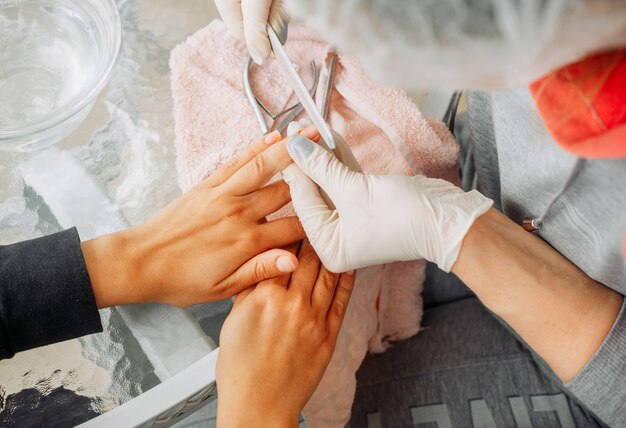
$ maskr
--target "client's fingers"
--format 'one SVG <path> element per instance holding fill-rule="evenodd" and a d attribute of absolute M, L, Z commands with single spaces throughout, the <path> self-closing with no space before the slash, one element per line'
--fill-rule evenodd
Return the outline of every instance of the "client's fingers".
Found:
<path fill-rule="evenodd" d="M 251 198 L 251 210 L 255 216 L 260 219 L 275 212 L 286 204 L 291 200 L 290 189 L 284 180 L 279 181 L 268 185 L 246 196 Z"/>
<path fill-rule="evenodd" d="M 302 244 L 299 254 L 298 253 L 299 266 L 292 275 L 289 287 L 290 292 L 302 293 L 307 302 L 311 302 L 311 293 L 318 277 L 321 264 L 320 260 L 308 240 L 305 239 Z"/>
<path fill-rule="evenodd" d="M 312 292 L 311 301 L 312 301 L 312 305 L 315 311 L 320 314 L 322 320 L 325 319 L 329 308 L 333 300 L 338 282 L 339 275 L 332 272 L 323 266 L 320 270 Z"/>
<path fill-rule="evenodd" d="M 252 159 L 264 151 L 272 145 L 281 139 L 280 133 L 274 131 L 260 139 L 251 143 L 247 148 L 237 153 L 232 159 L 222 166 L 210 176 L 203 181 L 203 185 L 210 187 L 214 187 L 223 183 L 242 167 L 248 163 Z"/>
<path fill-rule="evenodd" d="M 335 290 L 335 293 L 326 318 L 327 329 L 331 340 L 336 340 L 347 309 L 354 285 L 356 276 L 355 270 L 341 274 Z"/>
<path fill-rule="evenodd" d="M 239 169 L 224 183 L 225 189 L 232 194 L 239 195 L 244 195 L 252 192 L 260 188 L 268 182 L 273 176 L 293 162 L 286 148 L 286 141 L 281 142 L 273 145 L 252 159 L 245 165 Z"/>
<path fill-rule="evenodd" d="M 273 249 L 260 254 L 254 257 L 245 263 L 229 276 L 216 285 L 214 289 L 218 292 L 221 298 L 228 298 L 253 285 L 265 280 L 288 274 L 294 271 L 298 265 L 298 259 L 292 252 L 280 249 Z"/>
<path fill-rule="evenodd" d="M 287 217 L 275 220 L 259 225 L 260 230 L 259 237 L 259 245 L 265 248 L 278 248 L 286 246 L 295 242 L 300 241 L 306 237 L 306 235 L 298 218 L 294 216 L 295 217 Z"/>

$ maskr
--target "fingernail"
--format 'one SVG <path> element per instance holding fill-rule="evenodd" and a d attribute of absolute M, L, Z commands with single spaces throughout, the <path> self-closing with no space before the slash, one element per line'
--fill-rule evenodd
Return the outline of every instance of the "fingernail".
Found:
<path fill-rule="evenodd" d="M 346 272 L 345 271 L 346 275 L 351 276 L 355 275 L 355 270 L 351 270 Z"/>
<path fill-rule="evenodd" d="M 308 139 L 301 135 L 296 134 L 290 137 L 287 144 L 288 149 L 289 153 L 300 158 L 306 158 L 313 152 L 314 148 L 314 143 Z"/>
<path fill-rule="evenodd" d="M 273 144 L 281 140 L 281 134 L 277 131 L 276 130 L 264 136 L 264 142 L 269 145 Z"/>
<path fill-rule="evenodd" d="M 314 138 L 319 138 L 319 132 L 315 126 L 314 125 L 310 125 L 306 127 L 297 132 L 297 134 L 301 135 L 311 140 L 316 139 Z"/>
<path fill-rule="evenodd" d="M 280 272 L 284 273 L 288 273 L 293 272 L 296 268 L 296 267 L 292 259 L 288 256 L 280 256 L 276 261 L 276 266 Z"/>

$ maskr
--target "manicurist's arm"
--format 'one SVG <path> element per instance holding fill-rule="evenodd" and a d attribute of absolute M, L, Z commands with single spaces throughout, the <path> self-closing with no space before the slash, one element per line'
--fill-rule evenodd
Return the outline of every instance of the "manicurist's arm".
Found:
<path fill-rule="evenodd" d="M 562 381 L 570 382 L 591 359 L 607 336 L 617 318 L 623 303 L 622 295 L 593 280 L 568 260 L 541 239 L 527 232 L 494 208 L 475 221 L 465 237 L 457 260 L 452 269 L 476 294 L 487 307 L 506 322 L 543 358 Z"/>
<path fill-rule="evenodd" d="M 77 231 L 73 229 L 38 239 L 0 247 L 0 358 L 10 358 L 17 352 L 101 331 L 98 308 L 137 303 L 156 302 L 184 306 L 227 298 L 260 281 L 294 271 L 298 264 L 297 257 L 290 252 L 279 248 L 304 238 L 304 232 L 297 218 L 293 217 L 266 222 L 264 218 L 290 201 L 289 187 L 281 181 L 265 186 L 268 181 L 291 161 L 278 134 L 271 134 L 255 142 L 208 178 L 143 224 L 126 230 L 81 243 Z M 318 135 L 313 128 L 301 132 L 313 138 Z"/>
<path fill-rule="evenodd" d="M 424 258 L 437 264 L 441 269 L 454 272 L 474 291 L 484 304 L 513 328 L 582 402 L 608 424 L 621 425 L 626 394 L 622 381 L 626 375 L 626 319 L 622 310 L 623 296 L 593 280 L 549 245 L 491 208 L 492 202 L 476 191 L 466 192 L 445 181 L 418 176 L 371 176 L 350 171 L 319 146 L 297 135 L 290 139 L 287 147 L 296 164 L 284 170 L 284 178 L 290 186 L 294 204 L 309 238 L 325 265 L 336 271 L 394 261 Z M 331 210 L 320 195 L 317 184 L 325 191 L 337 208 Z"/>
<path fill-rule="evenodd" d="M 465 237 L 457 260 L 452 269 L 476 294 L 487 307 L 505 321 L 549 366 L 579 400 L 610 426 L 619 426 L 624 423 L 623 413 L 626 396 L 623 380 L 626 376 L 626 315 L 623 304 L 625 297 L 591 278 L 541 239 L 527 232 L 498 211 L 492 209 L 477 219 Z"/>

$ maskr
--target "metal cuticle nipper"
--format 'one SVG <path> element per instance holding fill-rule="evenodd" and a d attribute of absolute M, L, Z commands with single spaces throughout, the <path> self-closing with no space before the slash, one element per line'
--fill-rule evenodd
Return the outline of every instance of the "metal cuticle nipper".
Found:
<path fill-rule="evenodd" d="M 253 110 L 263 134 L 267 134 L 271 130 L 276 130 L 282 134 L 282 133 L 288 126 L 304 109 L 301 102 L 296 103 L 280 112 L 275 114 L 257 98 L 252 88 L 250 80 L 250 69 L 253 61 L 250 56 L 244 65 L 243 74 L 243 87 L 247 98 Z M 307 90 L 312 97 L 315 93 L 319 82 L 319 71 L 316 62 L 312 60 L 310 61 L 311 71 L 314 77 L 312 86 Z M 266 122 L 265 113 L 274 121 L 271 128 Z M 282 115 L 286 115 L 280 122 L 276 122 Z"/>

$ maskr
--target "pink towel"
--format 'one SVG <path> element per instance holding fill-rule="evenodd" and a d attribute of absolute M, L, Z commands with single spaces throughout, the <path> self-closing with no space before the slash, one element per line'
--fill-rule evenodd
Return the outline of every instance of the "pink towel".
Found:
<path fill-rule="evenodd" d="M 260 134 L 260 129 L 244 94 L 242 84 L 242 68 L 247 56 L 244 45 L 230 37 L 222 22 L 214 21 L 207 27 L 193 35 L 172 51 L 170 62 L 176 131 L 177 165 L 181 188 L 186 191 L 211 173 Z M 458 150 L 453 138 L 442 123 L 424 117 L 402 91 L 378 86 L 369 81 L 358 62 L 349 56 L 341 56 L 338 61 L 329 121 L 334 130 L 343 135 L 366 173 L 387 174 L 422 174 L 456 182 Z M 422 260 L 371 267 L 359 270 L 354 291 L 332 360 L 320 384 L 303 411 L 309 427 L 342 427 L 348 422 L 356 385 L 355 374 L 367 352 L 384 352 L 391 342 L 410 337 L 418 332 L 422 314 L 421 290 L 426 266 Z M 293 102 L 288 82 L 278 63 L 272 61 L 262 68 L 254 66 L 251 71 L 251 81 L 257 97 L 277 113 Z M 313 80 L 308 61 L 312 59 L 322 65 L 330 47 L 320 37 L 302 25 L 291 25 L 286 49 L 307 84 Z M 316 97 L 319 105 L 326 72 L 323 72 Z"/>

